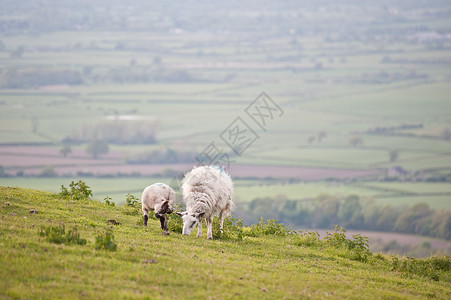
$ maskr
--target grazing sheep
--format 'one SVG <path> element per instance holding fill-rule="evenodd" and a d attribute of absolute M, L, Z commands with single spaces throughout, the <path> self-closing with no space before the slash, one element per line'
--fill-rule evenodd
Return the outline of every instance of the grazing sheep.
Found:
<path fill-rule="evenodd" d="M 222 232 L 223 226 L 223 220 L 235 207 L 231 197 L 233 192 L 233 184 L 231 178 L 222 168 L 214 166 L 203 166 L 192 169 L 183 179 L 182 184 L 183 199 L 186 205 L 187 211 L 178 213 L 183 219 L 183 234 L 190 235 L 196 225 L 199 225 L 197 237 L 202 237 L 202 219 L 205 218 L 207 226 L 207 239 L 213 239 L 212 228 L 213 217 L 218 214 L 220 218 L 220 227 Z"/>
<path fill-rule="evenodd" d="M 155 183 L 145 188 L 142 194 L 141 200 L 142 204 L 142 209 L 144 216 L 144 225 L 147 226 L 148 217 L 150 209 L 155 211 L 155 216 L 160 219 L 161 224 L 161 228 L 165 231 L 162 233 L 169 236 L 168 222 L 168 218 L 166 214 L 172 213 L 175 202 L 176 197 L 175 192 L 172 188 L 165 184 L 161 183 Z"/>

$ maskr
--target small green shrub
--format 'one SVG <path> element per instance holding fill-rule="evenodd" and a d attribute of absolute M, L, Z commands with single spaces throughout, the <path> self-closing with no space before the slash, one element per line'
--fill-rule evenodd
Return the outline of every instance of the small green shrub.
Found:
<path fill-rule="evenodd" d="M 65 224 L 60 226 L 54 226 L 44 227 L 44 226 L 40 228 L 39 235 L 46 238 L 49 242 L 59 244 L 64 244 L 69 245 L 71 244 L 84 245 L 87 243 L 86 239 L 81 238 L 76 226 L 74 227 L 66 233 L 65 228 Z"/>
<path fill-rule="evenodd" d="M 140 215 L 142 211 L 142 210 L 140 201 L 141 200 L 134 196 L 129 193 L 126 196 L 125 203 L 123 207 L 123 213 L 127 215 L 131 215 L 136 216 Z M 149 217 L 151 217 L 150 214 Z"/>
<path fill-rule="evenodd" d="M 215 217 L 213 220 L 213 224 L 212 228 L 213 232 L 213 238 L 216 239 L 238 240 L 242 240 L 244 235 L 243 230 L 244 222 L 240 219 L 236 219 L 230 216 L 225 218 L 223 224 L 223 229 L 221 232 L 220 226 L 219 217 Z"/>
<path fill-rule="evenodd" d="M 353 255 L 352 259 L 359 261 L 366 262 L 371 255 L 369 248 L 369 244 L 368 237 L 360 235 L 361 234 L 355 234 L 357 235 L 352 235 L 353 239 L 351 240 L 347 240 L 347 246 L 349 250 L 353 253 Z"/>
<path fill-rule="evenodd" d="M 182 217 L 176 214 L 175 212 L 179 211 L 177 212 L 183 211 L 183 208 L 181 204 L 176 204 L 173 210 L 174 212 L 168 215 L 168 226 L 169 230 L 173 232 L 180 233 L 180 235 L 183 231 L 183 221 Z"/>
<path fill-rule="evenodd" d="M 342 247 L 351 251 L 351 259 L 359 261 L 366 262 L 371 254 L 369 250 L 369 246 L 368 237 L 358 234 L 351 236 L 354 238 L 351 240 L 346 237 L 346 231 L 343 227 L 335 226 L 334 232 L 331 233 L 327 232 L 324 240 L 326 243 L 326 245 L 338 248 Z"/>
<path fill-rule="evenodd" d="M 258 223 L 254 225 L 251 226 L 249 231 L 245 233 L 247 234 L 245 235 L 256 237 L 267 235 L 287 236 L 288 235 L 296 233 L 294 230 L 290 229 L 287 228 L 284 224 L 280 223 L 279 224 L 277 220 L 267 220 L 265 224 L 265 219 L 261 218 L 260 218 Z"/>
<path fill-rule="evenodd" d="M 444 271 L 451 271 L 451 256 L 435 256 L 428 259 L 430 264 L 431 264 L 431 267 L 437 270 Z"/>
<path fill-rule="evenodd" d="M 140 199 L 135 196 L 128 193 L 126 196 L 125 205 L 131 207 L 135 207 L 135 208 L 140 206 Z"/>
<path fill-rule="evenodd" d="M 418 259 L 409 257 L 401 258 L 395 256 L 391 258 L 390 266 L 390 270 L 396 272 L 404 273 L 410 275 L 418 275 L 429 278 L 435 281 L 439 281 L 442 276 L 446 281 L 450 281 L 449 272 L 451 268 L 451 256 L 438 257 L 432 257 L 425 259 Z"/>
<path fill-rule="evenodd" d="M 104 198 L 105 203 L 109 206 L 110 206 L 114 207 L 115 205 L 115 203 L 113 202 L 111 197 L 108 196 Z"/>
<path fill-rule="evenodd" d="M 59 195 L 64 198 L 68 198 L 73 200 L 92 199 L 93 194 L 91 188 L 87 186 L 85 182 L 81 180 L 77 182 L 72 181 L 69 185 L 70 190 L 63 185 L 61 185 L 61 191 Z"/>
<path fill-rule="evenodd" d="M 107 228 L 104 233 L 97 236 L 95 240 L 95 250 L 99 250 L 103 249 L 109 251 L 116 251 L 117 249 L 117 245 L 114 239 L 113 231 L 111 228 Z"/>
<path fill-rule="evenodd" d="M 294 244 L 300 246 L 309 246 L 307 247 L 323 246 L 324 242 L 320 239 L 320 236 L 318 232 L 309 232 L 307 231 L 303 232 L 301 231 L 295 238 Z"/>
<path fill-rule="evenodd" d="M 346 245 L 347 241 L 346 234 L 346 230 L 342 227 L 340 227 L 336 225 L 333 232 L 332 233 L 326 232 L 326 236 L 325 236 L 324 240 L 329 246 L 340 247 Z"/>

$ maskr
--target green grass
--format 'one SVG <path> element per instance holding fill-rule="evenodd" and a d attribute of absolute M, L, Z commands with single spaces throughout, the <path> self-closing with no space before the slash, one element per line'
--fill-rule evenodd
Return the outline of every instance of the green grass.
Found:
<path fill-rule="evenodd" d="M 324 247 L 325 244 L 304 238 L 278 236 L 246 237 L 241 241 L 215 240 L 211 241 L 201 238 L 173 233 L 169 236 L 163 236 L 157 220 L 151 219 L 147 228 L 137 223 L 141 216 L 129 216 L 122 207 L 111 207 L 96 201 L 85 200 L 73 201 L 61 199 L 56 195 L 40 191 L 1 187 L 0 192 L 0 246 L 2 250 L 0 254 L 0 297 L 36 299 L 45 298 L 118 298 L 141 299 L 210 298 L 265 299 L 284 298 L 291 299 L 324 297 L 366 299 L 395 298 L 422 299 L 430 297 L 447 300 L 451 291 L 449 285 L 450 271 L 437 271 L 433 277 L 426 276 L 419 271 L 404 270 L 402 263 L 406 260 L 400 257 L 401 264 L 392 265 L 393 257 L 372 254 L 370 261 L 363 262 L 353 259 L 352 251 L 339 247 Z M 79 236 L 87 240 L 87 245 L 70 245 L 50 243 L 38 234 L 39 228 L 64 224 L 67 230 L 77 225 Z M 118 247 L 116 251 L 95 250 L 95 239 L 105 231 L 108 219 L 114 219 L 122 224 L 113 227 L 114 239 Z M 30 209 L 38 210 L 38 214 L 29 214 Z M 420 264 L 423 260 L 414 260 Z"/>
<path fill-rule="evenodd" d="M 340 112 L 345 114 L 372 117 L 380 116 L 389 119 L 406 119 L 418 117 L 418 113 L 421 112 L 422 119 L 429 121 L 433 121 L 438 115 L 445 120 L 449 122 L 449 116 L 439 114 L 439 110 L 447 111 L 449 104 L 449 100 L 447 96 L 451 89 L 450 85 L 446 83 L 430 83 L 416 86 L 384 91 L 363 95 L 359 95 L 348 97 L 339 97 L 332 99 L 309 104 L 309 108 L 314 109 L 320 109 L 325 111 Z M 429 94 L 431 90 L 435 90 L 433 96 Z"/>
<path fill-rule="evenodd" d="M 444 196 L 436 195 L 437 196 L 432 195 L 428 196 L 402 196 L 394 194 L 394 195 L 385 195 L 381 197 L 377 196 L 375 199 L 377 203 L 382 205 L 386 204 L 400 206 L 409 207 L 414 205 L 418 203 L 426 203 L 431 209 L 438 210 L 451 210 L 451 195 Z"/>
<path fill-rule="evenodd" d="M 380 204 L 392 204 L 410 206 L 422 202 L 426 203 L 433 209 L 439 210 L 444 209 L 451 210 L 451 185 L 448 183 L 402 182 L 370 182 L 366 183 L 360 183 L 354 184 L 354 187 L 359 187 L 367 190 L 371 194 L 370 190 L 373 191 L 372 197 Z"/>
<path fill-rule="evenodd" d="M 381 190 L 398 192 L 408 194 L 425 194 L 434 193 L 441 194 L 439 193 L 446 194 L 451 194 L 451 185 L 448 183 L 439 183 L 409 182 L 373 182 L 371 183 L 359 184 L 359 186 L 366 187 L 373 187 Z"/>

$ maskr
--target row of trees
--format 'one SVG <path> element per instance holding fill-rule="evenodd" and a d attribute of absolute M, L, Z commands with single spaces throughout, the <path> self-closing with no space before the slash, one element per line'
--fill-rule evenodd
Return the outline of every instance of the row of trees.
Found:
<path fill-rule="evenodd" d="M 68 69 L 37 69 L 32 68 L 28 69 L 12 69 L 0 74 L 0 88 L 34 88 L 47 85 L 60 85 L 64 84 L 71 85 L 77 85 L 82 83 L 83 81 L 81 74 L 77 71 Z"/>
<path fill-rule="evenodd" d="M 394 232 L 417 234 L 447 239 L 451 241 L 451 211 L 437 211 L 430 209 L 426 203 L 418 203 L 408 208 L 389 205 L 382 205 L 370 200 L 363 205 L 358 196 L 353 195 L 342 199 L 335 196 L 323 195 L 310 200 L 296 200 L 265 198 L 257 198 L 250 202 L 246 208 L 248 221 L 256 219 L 260 217 L 277 219 L 293 226 L 301 226 L 309 228 L 331 228 L 336 224 L 351 229 L 361 229 L 377 231 Z"/>
<path fill-rule="evenodd" d="M 183 163 L 194 163 L 194 159 L 197 153 L 193 152 L 176 150 L 168 147 L 160 147 L 160 148 L 149 151 L 136 154 L 130 155 L 125 158 L 125 162 L 128 164 L 160 164 Z"/>
<path fill-rule="evenodd" d="M 94 74 L 89 78 L 94 81 L 122 83 L 130 83 L 153 82 L 187 82 L 204 81 L 194 76 L 189 72 L 185 70 L 174 70 L 165 68 L 162 66 L 157 67 L 143 66 L 136 66 L 136 61 L 132 60 L 129 66 L 115 67 L 110 69 L 103 74 Z"/>
<path fill-rule="evenodd" d="M 186 70 L 168 69 L 163 67 L 135 66 L 132 62 L 131 66 L 115 67 L 100 73 L 95 71 L 93 67 L 86 66 L 82 70 L 72 69 L 37 68 L 17 69 L 12 69 L 0 74 L 0 88 L 35 88 L 48 85 L 60 85 L 64 84 L 71 85 L 77 85 L 86 82 L 103 82 L 126 83 L 166 82 L 184 82 L 205 81 L 194 76 Z"/>
<path fill-rule="evenodd" d="M 115 144 L 156 144 L 156 135 L 158 126 L 158 122 L 155 120 L 118 120 L 104 121 L 91 125 L 84 125 L 79 130 L 75 130 L 72 134 L 63 139 L 63 143 L 79 144 L 88 142 L 94 140 L 102 140 L 108 143 Z"/>
<path fill-rule="evenodd" d="M 109 151 L 109 147 L 108 143 L 103 140 L 96 139 L 92 139 L 88 144 L 86 148 L 86 153 L 93 157 L 95 159 L 97 159 L 100 155 L 107 154 Z M 68 144 L 62 144 L 64 145 L 60 148 L 59 153 L 62 154 L 66 158 L 68 154 L 72 153 L 72 149 L 70 145 Z"/>
<path fill-rule="evenodd" d="M 159 147 L 159 148 L 144 152 L 130 155 L 124 158 L 126 164 L 160 164 L 183 163 L 195 163 L 196 152 L 193 152 L 176 150 L 168 147 Z M 93 139 L 87 144 L 86 153 L 93 157 L 95 159 L 102 155 L 109 153 L 109 145 L 105 140 L 97 139 Z M 67 144 L 63 144 L 59 151 L 64 157 L 73 152 L 71 146 Z M 1 173 L 2 169 L 0 169 L 0 177 Z"/>
<path fill-rule="evenodd" d="M 399 81 L 412 80 L 424 80 L 428 79 L 428 74 L 418 73 L 414 70 L 413 71 L 395 72 L 388 72 L 382 70 L 382 71 L 371 73 L 365 73 L 357 77 L 348 79 L 350 83 L 361 84 L 384 84 L 391 83 Z"/>

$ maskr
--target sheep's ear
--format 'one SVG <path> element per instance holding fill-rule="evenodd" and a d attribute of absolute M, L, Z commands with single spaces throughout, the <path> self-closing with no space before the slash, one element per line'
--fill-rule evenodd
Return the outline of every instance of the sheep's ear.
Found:
<path fill-rule="evenodd" d="M 169 200 L 164 200 L 161 205 L 162 208 L 167 209 L 169 204 Z"/>
<path fill-rule="evenodd" d="M 187 214 L 186 210 L 185 212 L 176 212 L 177 215 L 182 216 L 186 215 Z"/>
<path fill-rule="evenodd" d="M 199 213 L 194 216 L 199 219 L 204 217 L 205 215 L 205 213 Z"/>

